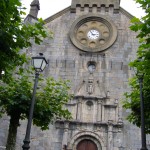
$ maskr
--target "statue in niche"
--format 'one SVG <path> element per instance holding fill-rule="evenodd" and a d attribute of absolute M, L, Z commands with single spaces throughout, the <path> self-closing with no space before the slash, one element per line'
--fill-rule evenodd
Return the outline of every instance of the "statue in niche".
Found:
<path fill-rule="evenodd" d="M 93 81 L 94 80 L 92 76 L 91 78 L 88 79 L 87 90 L 88 94 L 91 94 L 89 95 L 93 94 L 94 90 Z"/>

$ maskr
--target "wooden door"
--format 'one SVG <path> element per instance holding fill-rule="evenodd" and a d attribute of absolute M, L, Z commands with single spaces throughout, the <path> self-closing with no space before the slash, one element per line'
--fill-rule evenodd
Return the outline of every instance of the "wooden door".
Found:
<path fill-rule="evenodd" d="M 97 147 L 95 143 L 90 140 L 84 140 L 80 142 L 77 146 L 77 150 L 97 150 Z"/>

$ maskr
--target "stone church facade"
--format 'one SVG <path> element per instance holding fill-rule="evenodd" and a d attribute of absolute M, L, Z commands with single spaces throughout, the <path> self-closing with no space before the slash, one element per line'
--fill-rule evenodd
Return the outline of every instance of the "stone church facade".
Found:
<path fill-rule="evenodd" d="M 74 94 L 74 98 L 65 105 L 72 114 L 73 119 L 70 121 L 62 120 L 56 121 L 56 123 L 49 126 L 50 130 L 42 131 L 36 127 L 32 127 L 31 140 L 31 150 L 114 150 L 139 150 L 141 147 L 141 136 L 140 129 L 130 124 L 126 119 L 129 110 L 124 110 L 121 103 L 124 92 L 129 91 L 128 80 L 133 74 L 133 70 L 129 68 L 128 63 L 135 58 L 136 51 L 138 47 L 138 41 L 136 38 L 136 33 L 129 30 L 130 22 L 132 16 L 120 6 L 120 0 L 72 0 L 71 6 L 46 19 L 46 27 L 54 33 L 53 40 L 45 39 L 43 43 L 40 46 L 34 45 L 31 48 L 27 49 L 27 53 L 33 56 L 42 52 L 46 57 L 49 63 L 48 67 L 44 71 L 44 76 L 52 76 L 55 78 L 61 78 L 70 80 L 72 86 L 71 93 Z M 39 0 L 34 0 L 31 4 L 30 12 L 25 21 L 28 22 L 35 22 L 39 8 Z M 22 143 L 24 138 L 26 126 L 26 121 L 24 121 L 18 131 L 17 144 L 16 150 L 21 150 Z M 7 128 L 6 130 L 7 119 L 4 118 L 0 124 L 2 126 L 1 131 L 0 138 L 3 139 L 0 143 L 3 146 L 6 140 Z M 147 136 L 147 144 L 149 147 L 149 140 Z"/>

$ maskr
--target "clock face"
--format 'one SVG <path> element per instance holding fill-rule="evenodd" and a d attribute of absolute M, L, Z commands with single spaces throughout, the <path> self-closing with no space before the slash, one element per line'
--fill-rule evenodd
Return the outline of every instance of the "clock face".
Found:
<path fill-rule="evenodd" d="M 92 30 L 88 31 L 87 36 L 89 39 L 94 40 L 98 39 L 100 35 L 99 31 L 98 31 L 94 29 L 90 29 Z"/>
<path fill-rule="evenodd" d="M 94 15 L 94 16 L 90 14 L 91 15 L 86 15 L 79 18 L 74 22 L 71 28 L 70 33 L 70 38 L 73 44 L 78 48 L 84 51 L 95 52 L 103 51 L 104 50 L 111 46 L 115 41 L 117 37 L 117 30 L 114 24 L 103 16 L 101 18 L 100 15 Z"/>
<path fill-rule="evenodd" d="M 110 37 L 110 31 L 109 29 L 105 24 L 98 21 L 89 21 L 85 23 L 80 26 L 76 32 L 76 37 L 78 41 L 79 42 L 84 46 L 93 49 L 100 47 L 102 47 L 107 41 Z"/>

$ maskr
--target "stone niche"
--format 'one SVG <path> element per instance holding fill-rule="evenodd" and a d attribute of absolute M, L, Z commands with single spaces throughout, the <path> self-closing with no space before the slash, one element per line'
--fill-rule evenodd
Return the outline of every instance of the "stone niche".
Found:
<path fill-rule="evenodd" d="M 75 96 L 74 100 L 70 101 L 67 105 L 68 110 L 72 113 L 73 120 L 85 123 L 95 123 L 97 122 L 106 123 L 110 120 L 114 122 L 112 123 L 118 123 L 118 122 L 120 118 L 118 110 L 119 104 L 118 105 L 118 100 L 112 100 L 108 97 L 102 98 L 93 97 L 89 96 Z"/>

